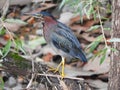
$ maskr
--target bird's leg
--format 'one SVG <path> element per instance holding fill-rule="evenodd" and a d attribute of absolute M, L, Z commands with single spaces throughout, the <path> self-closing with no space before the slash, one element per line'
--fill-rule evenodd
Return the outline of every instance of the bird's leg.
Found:
<path fill-rule="evenodd" d="M 61 65 L 62 67 L 62 60 L 59 65 L 56 67 L 58 68 L 56 68 L 49 66 L 50 67 L 49 71 L 54 71 L 55 74 L 58 70 L 59 71 Z"/>
<path fill-rule="evenodd" d="M 62 61 L 61 62 L 62 66 L 62 70 L 61 75 L 63 79 L 65 75 L 64 71 L 65 63 L 65 59 L 66 58 L 62 57 Z"/>
<path fill-rule="evenodd" d="M 64 72 L 65 64 L 65 59 L 66 58 L 62 57 L 62 61 L 60 63 L 57 67 L 55 70 L 55 68 L 51 68 L 50 71 L 54 71 L 54 73 L 60 70 L 60 66 L 61 68 L 61 72 L 60 73 L 62 78 L 64 78 L 65 74 Z"/>
<path fill-rule="evenodd" d="M 61 65 L 61 75 L 63 79 L 65 75 L 64 71 L 65 63 L 65 59 L 66 58 L 62 57 L 62 61 L 60 63 L 57 67 L 55 71 L 53 72 L 55 72 L 59 71 Z"/>
<path fill-rule="evenodd" d="M 62 60 L 59 65 L 57 67 L 54 72 L 55 72 L 59 71 L 60 66 L 62 65 Z"/>

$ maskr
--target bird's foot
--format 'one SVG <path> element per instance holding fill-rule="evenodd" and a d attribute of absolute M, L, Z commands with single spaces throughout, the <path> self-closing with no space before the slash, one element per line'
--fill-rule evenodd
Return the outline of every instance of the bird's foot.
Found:
<path fill-rule="evenodd" d="M 51 71 L 55 72 L 54 73 L 60 70 L 56 70 L 58 69 L 50 66 L 49 67 L 48 72 Z"/>
<path fill-rule="evenodd" d="M 55 73 L 59 71 L 60 71 L 60 66 L 62 66 L 62 62 L 60 62 L 60 63 L 57 67 L 54 72 Z"/>
<path fill-rule="evenodd" d="M 65 76 L 64 70 L 63 72 L 62 70 L 61 72 L 60 67 L 55 68 L 51 67 L 50 68 L 48 71 L 53 71 L 54 73 L 59 72 L 60 75 L 63 79 Z"/>
<path fill-rule="evenodd" d="M 62 63 L 61 63 L 56 67 L 58 68 L 56 68 L 49 66 L 49 70 L 47 71 L 53 71 L 54 73 L 59 72 L 60 74 L 60 68 Z"/>
<path fill-rule="evenodd" d="M 57 68 L 50 67 L 49 71 L 54 71 L 54 73 L 59 72 L 60 73 L 60 75 L 63 78 L 65 77 L 64 68 L 66 68 L 64 67 L 65 66 L 65 61 L 64 61 L 64 58 L 62 58 L 62 60 L 60 63 L 57 67 Z M 60 67 L 62 67 L 60 68 Z M 60 70 L 61 69 L 61 70 Z"/>

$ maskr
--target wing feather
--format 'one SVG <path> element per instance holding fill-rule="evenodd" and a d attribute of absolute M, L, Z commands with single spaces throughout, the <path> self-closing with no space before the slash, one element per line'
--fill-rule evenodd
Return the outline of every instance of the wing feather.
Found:
<path fill-rule="evenodd" d="M 73 33 L 70 28 L 66 26 L 60 22 L 56 25 L 58 25 L 57 33 L 58 33 L 63 36 L 67 38 L 67 39 L 71 41 L 79 48 L 81 48 L 80 44 L 78 40 Z"/>
<path fill-rule="evenodd" d="M 52 41 L 55 47 L 58 47 L 56 48 L 60 49 L 65 52 L 68 53 L 70 52 L 70 48 L 72 48 L 72 43 L 64 37 L 63 37 L 56 33 L 52 33 Z"/>
<path fill-rule="evenodd" d="M 86 57 L 82 50 L 79 42 L 73 33 L 70 28 L 69 28 L 63 24 L 59 22 L 58 22 L 57 26 L 54 30 L 54 31 L 51 36 L 52 42 L 55 47 L 62 50 L 63 51 L 68 54 L 72 56 L 80 59 L 85 62 L 87 61 Z"/>

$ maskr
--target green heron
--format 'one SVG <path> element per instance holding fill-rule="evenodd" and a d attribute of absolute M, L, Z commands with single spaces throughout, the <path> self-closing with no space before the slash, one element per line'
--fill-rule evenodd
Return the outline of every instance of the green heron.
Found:
<path fill-rule="evenodd" d="M 61 65 L 62 65 L 62 70 L 61 74 L 63 78 L 64 76 L 64 63 L 65 63 L 64 59 L 66 58 L 63 58 L 67 55 L 68 55 L 73 58 L 77 58 L 84 62 L 87 62 L 87 59 L 84 53 L 78 40 L 75 36 L 70 28 L 64 24 L 56 20 L 55 17 L 53 17 L 50 13 L 42 11 L 42 12 L 31 14 L 29 15 L 37 18 L 41 18 L 42 17 L 44 22 L 43 23 L 43 31 L 44 37 L 47 43 L 50 44 L 55 51 L 62 56 L 62 60 L 60 64 L 58 66 L 56 70 L 58 70 Z"/>

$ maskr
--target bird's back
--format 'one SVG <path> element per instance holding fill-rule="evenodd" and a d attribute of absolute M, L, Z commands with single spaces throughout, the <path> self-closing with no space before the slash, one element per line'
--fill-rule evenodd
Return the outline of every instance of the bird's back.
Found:
<path fill-rule="evenodd" d="M 57 24 L 52 28 L 54 29 L 52 34 L 51 35 L 51 39 L 53 44 L 56 48 L 61 50 L 75 58 L 79 58 L 81 61 L 86 62 L 87 60 L 85 54 L 83 52 L 79 42 L 73 33 L 70 28 L 60 22 L 57 21 Z"/>

